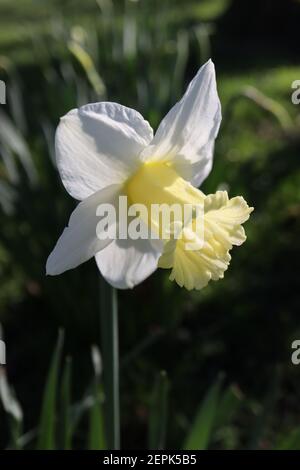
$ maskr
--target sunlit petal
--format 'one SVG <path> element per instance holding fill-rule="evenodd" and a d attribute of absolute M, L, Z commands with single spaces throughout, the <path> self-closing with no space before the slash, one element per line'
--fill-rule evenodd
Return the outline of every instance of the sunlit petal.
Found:
<path fill-rule="evenodd" d="M 63 184 L 67 190 L 75 199 L 82 200 L 111 184 L 118 184 L 124 182 L 137 166 L 139 153 L 151 142 L 153 133 L 149 124 L 137 111 L 115 103 L 102 102 L 87 105 L 71 111 L 61 119 L 56 134 L 56 150 L 57 164 Z"/>
<path fill-rule="evenodd" d="M 167 160 L 172 162 L 178 172 L 186 179 L 198 185 L 205 179 L 211 169 L 213 153 L 213 144 L 218 132 L 221 120 L 221 108 L 216 86 L 215 69 L 211 60 L 202 66 L 188 87 L 183 97 L 169 112 L 162 121 L 150 146 L 142 154 L 144 160 Z"/>

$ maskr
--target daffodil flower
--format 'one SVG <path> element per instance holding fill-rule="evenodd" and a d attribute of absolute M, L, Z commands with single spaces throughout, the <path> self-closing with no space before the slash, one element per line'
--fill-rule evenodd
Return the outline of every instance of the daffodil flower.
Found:
<path fill-rule="evenodd" d="M 242 225 L 248 218 L 252 210 L 241 196 L 230 199 L 225 190 L 207 196 L 197 188 L 208 175 L 212 167 L 214 143 L 221 122 L 221 108 L 217 92 L 214 65 L 209 60 L 200 69 L 188 87 L 183 97 L 162 120 L 154 136 L 149 124 L 137 111 L 112 102 L 104 102 L 89 104 L 71 111 L 61 119 L 56 134 L 56 147 L 57 165 L 63 184 L 71 196 L 80 201 L 47 261 L 47 274 L 56 275 L 73 268 L 94 257 L 101 273 L 111 285 L 120 288 L 131 288 L 145 279 L 159 267 L 171 270 L 170 279 L 189 289 L 202 289 L 209 281 L 221 279 L 230 262 L 230 251 L 234 245 L 240 245 L 247 239 Z M 182 227 L 182 237 L 168 240 L 160 233 L 161 244 L 151 239 L 113 239 L 97 236 L 97 207 L 106 202 L 117 207 L 119 195 L 126 195 L 131 204 L 142 204 L 148 208 L 153 204 L 202 204 L 204 208 L 203 247 L 192 251 L 186 249 L 185 239 L 190 239 L 188 232 L 195 232 L 195 220 L 191 220 L 188 227 Z M 158 221 L 147 220 L 150 227 Z"/>

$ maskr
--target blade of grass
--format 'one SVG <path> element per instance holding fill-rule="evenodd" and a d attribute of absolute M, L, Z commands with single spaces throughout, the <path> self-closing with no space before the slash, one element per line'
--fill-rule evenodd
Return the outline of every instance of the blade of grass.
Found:
<path fill-rule="evenodd" d="M 208 448 L 211 439 L 217 411 L 221 387 L 223 379 L 223 376 L 219 376 L 208 391 L 200 405 L 199 409 L 198 409 L 194 423 L 185 441 L 183 448 L 185 450 L 203 450 Z"/>
<path fill-rule="evenodd" d="M 57 386 L 60 360 L 62 352 L 64 335 L 62 331 L 60 331 L 58 337 L 57 343 L 53 355 L 52 360 L 47 379 L 44 391 L 39 428 L 39 435 L 37 445 L 37 449 L 42 450 L 51 450 L 55 449 L 55 419 L 57 395 Z"/>
<path fill-rule="evenodd" d="M 217 414 L 215 421 L 215 428 L 219 428 L 219 427 L 227 425 L 232 420 L 234 415 L 236 414 L 240 407 L 242 403 L 243 398 L 242 394 L 238 388 L 234 385 L 230 385 L 224 392 L 221 397 L 219 403 Z"/>
<path fill-rule="evenodd" d="M 94 389 L 94 397 L 93 404 L 89 411 L 89 421 L 88 442 L 87 446 L 88 450 L 106 450 L 106 445 L 104 429 L 104 420 L 102 407 L 103 397 L 103 393 L 101 385 L 95 382 Z"/>
<path fill-rule="evenodd" d="M 167 375 L 165 371 L 161 371 L 158 376 L 155 383 L 154 388 L 152 400 L 151 407 L 149 422 L 149 434 L 148 439 L 149 449 L 162 450 L 165 446 L 166 435 L 167 419 L 168 394 L 169 388 L 169 383 Z"/>
<path fill-rule="evenodd" d="M 61 390 L 61 408 L 60 412 L 61 414 L 60 418 L 61 426 L 61 448 L 65 450 L 70 450 L 72 447 L 72 432 L 73 432 L 70 413 L 71 409 L 71 382 L 72 362 L 71 358 L 67 357 L 65 361 L 65 365 L 62 379 Z"/>
<path fill-rule="evenodd" d="M 78 61 L 81 65 L 84 70 L 85 71 L 89 81 L 92 86 L 98 97 L 104 97 L 106 93 L 106 88 L 104 82 L 97 71 L 94 63 L 91 56 L 88 53 L 81 45 L 73 40 L 68 43 L 68 48 L 73 55 Z"/>

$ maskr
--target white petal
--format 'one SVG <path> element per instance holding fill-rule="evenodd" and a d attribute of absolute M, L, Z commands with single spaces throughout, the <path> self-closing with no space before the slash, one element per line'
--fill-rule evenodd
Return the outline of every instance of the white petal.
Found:
<path fill-rule="evenodd" d="M 109 244 L 112 240 L 100 240 L 96 234 L 96 228 L 100 219 L 97 217 L 96 212 L 98 205 L 105 202 L 110 203 L 115 205 L 119 194 L 120 189 L 120 185 L 112 185 L 94 194 L 80 203 L 78 205 L 71 215 L 68 226 L 64 230 L 51 254 L 49 255 L 46 266 L 46 273 L 50 275 L 57 275 L 76 267 L 91 258 L 100 250 Z"/>
<path fill-rule="evenodd" d="M 157 268 L 158 260 L 162 252 L 162 246 L 158 244 L 156 246 L 149 240 L 128 240 L 115 240 L 100 252 L 96 254 L 96 262 L 101 273 L 112 286 L 122 289 L 132 288 L 136 285 L 140 283 L 153 273 Z"/>
<path fill-rule="evenodd" d="M 111 184 L 119 184 L 125 181 L 137 165 L 139 153 L 151 142 L 153 132 L 148 122 L 136 111 L 116 103 L 101 102 L 86 105 L 78 109 L 74 109 L 62 118 L 56 132 L 56 151 L 57 165 L 64 185 L 67 190 L 74 198 L 82 200 L 99 190 Z"/>
<path fill-rule="evenodd" d="M 172 161 L 182 176 L 194 183 L 200 184 L 210 171 L 212 163 L 214 141 L 218 132 L 221 120 L 221 107 L 217 91 L 214 65 L 211 60 L 202 66 L 188 87 L 183 97 L 169 112 L 162 121 L 149 147 L 143 151 L 142 156 L 143 160 L 159 160 Z"/>
<path fill-rule="evenodd" d="M 178 158 L 178 161 L 175 157 L 174 161 L 174 165 L 178 173 L 187 180 L 191 182 L 195 187 L 199 187 L 209 174 L 212 168 L 213 161 L 214 143 L 214 139 L 212 139 L 203 148 L 201 152 L 201 159 L 200 159 L 194 163 L 190 163 L 190 162 L 184 159 Z"/>

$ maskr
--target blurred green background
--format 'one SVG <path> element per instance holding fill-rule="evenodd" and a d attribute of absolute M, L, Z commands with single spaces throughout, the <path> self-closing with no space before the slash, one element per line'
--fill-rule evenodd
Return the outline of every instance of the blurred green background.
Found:
<path fill-rule="evenodd" d="M 103 394 L 94 344 L 101 350 L 99 312 L 99 275 L 93 260 L 59 277 L 45 278 L 45 263 L 75 204 L 62 187 L 55 165 L 54 133 L 60 116 L 78 105 L 101 100 L 116 101 L 140 111 L 155 129 L 163 116 L 178 99 L 201 64 L 211 56 L 216 66 L 218 87 L 223 109 L 223 121 L 216 144 L 214 167 L 202 189 L 207 193 L 226 188 L 231 196 L 242 195 L 256 209 L 246 226 L 248 240 L 240 249 L 234 249 L 231 265 L 223 281 L 213 282 L 203 291 L 190 293 L 169 282 L 167 272 L 159 271 L 134 290 L 119 292 L 122 448 L 300 449 L 300 411 L 299 386 L 300 368 L 291 363 L 291 342 L 300 337 L 300 280 L 298 269 L 300 258 L 300 107 L 291 103 L 292 82 L 300 78 L 299 38 L 300 2 L 295 0 L 134 0 L 18 0 L 0 0 L 0 78 L 7 84 L 7 104 L 0 107 L 0 321 L 7 346 L 7 367 L 0 369 L 0 446 L 23 448 L 105 448 L 105 430 L 103 426 Z M 64 344 L 59 343 L 53 357 L 59 327 L 64 330 Z"/>

